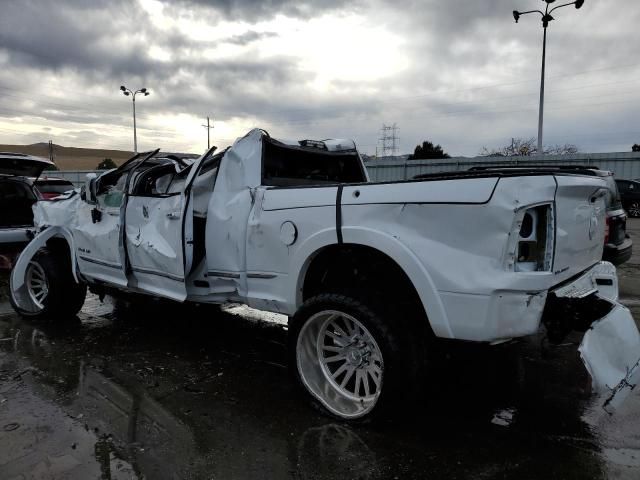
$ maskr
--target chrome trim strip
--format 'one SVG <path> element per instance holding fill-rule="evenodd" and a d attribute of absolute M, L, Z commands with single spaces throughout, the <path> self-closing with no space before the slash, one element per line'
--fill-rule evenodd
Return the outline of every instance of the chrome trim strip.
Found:
<path fill-rule="evenodd" d="M 255 272 L 253 273 L 247 273 L 247 278 L 260 279 L 272 279 L 277 277 L 277 275 L 276 274 L 262 273 Z"/>
<path fill-rule="evenodd" d="M 208 276 L 212 276 L 224 278 L 232 278 L 236 279 L 240 278 L 240 273 L 228 272 L 212 271 L 208 271 Z"/>
<path fill-rule="evenodd" d="M 102 260 L 95 259 L 88 257 L 80 255 L 78 258 L 89 263 L 97 264 L 98 265 L 116 269 L 122 269 L 122 265 L 121 264 L 109 262 Z"/>
<path fill-rule="evenodd" d="M 184 277 L 177 275 L 172 274 L 149 269 L 132 266 L 132 271 L 138 273 L 158 276 L 170 279 L 179 282 L 184 282 Z"/>

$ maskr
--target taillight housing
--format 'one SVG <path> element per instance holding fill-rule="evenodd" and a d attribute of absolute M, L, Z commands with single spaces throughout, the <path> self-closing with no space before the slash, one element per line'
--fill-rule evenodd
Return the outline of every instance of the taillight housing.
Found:
<path fill-rule="evenodd" d="M 552 270 L 555 227 L 554 211 L 552 203 L 525 208 L 517 211 L 510 237 L 509 246 L 507 254 L 507 269 L 517 272 L 547 272 Z"/>

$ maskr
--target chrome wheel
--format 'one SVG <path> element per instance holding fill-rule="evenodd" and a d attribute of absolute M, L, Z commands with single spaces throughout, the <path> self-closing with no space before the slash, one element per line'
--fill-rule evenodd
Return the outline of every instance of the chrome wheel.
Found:
<path fill-rule="evenodd" d="M 26 277 L 26 284 L 29 297 L 37 309 L 44 310 L 44 302 L 47 297 L 49 288 L 47 279 L 44 271 L 42 267 L 39 263 L 32 261 L 27 268 Z"/>
<path fill-rule="evenodd" d="M 630 216 L 635 217 L 640 217 L 640 203 L 638 202 L 633 202 L 633 203 L 629 205 L 629 207 L 628 212 Z"/>
<path fill-rule="evenodd" d="M 344 418 L 355 418 L 365 415 L 373 409 L 380 395 L 383 384 L 384 366 L 381 350 L 368 329 L 354 317 L 343 312 L 326 310 L 315 314 L 308 319 L 300 331 L 296 346 L 296 356 L 298 372 L 306 388 L 333 413 Z"/>

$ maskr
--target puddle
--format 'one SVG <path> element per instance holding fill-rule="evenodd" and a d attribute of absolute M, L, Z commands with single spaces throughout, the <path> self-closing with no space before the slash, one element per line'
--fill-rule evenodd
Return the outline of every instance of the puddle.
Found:
<path fill-rule="evenodd" d="M 104 305 L 92 297 L 77 321 L 31 323 L 12 315 L 0 317 L 0 427 L 18 423 L 18 429 L 0 431 L 0 479 L 24 474 L 72 478 L 294 478 L 325 479 L 456 478 L 550 478 L 602 478 L 613 463 L 640 474 L 635 448 L 640 400 L 634 395 L 619 425 L 604 417 L 587 419 L 591 399 L 587 373 L 582 374 L 576 348 L 551 349 L 534 340 L 495 347 L 452 345 L 431 379 L 432 391 L 420 404 L 407 402 L 403 419 L 351 425 L 335 421 L 311 409 L 287 372 L 286 331 L 283 317 L 266 315 L 241 307 L 159 309 L 130 309 L 109 300 Z"/>

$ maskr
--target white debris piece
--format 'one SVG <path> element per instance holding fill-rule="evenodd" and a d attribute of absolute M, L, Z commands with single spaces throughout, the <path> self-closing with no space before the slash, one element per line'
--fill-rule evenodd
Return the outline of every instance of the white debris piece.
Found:
<path fill-rule="evenodd" d="M 624 306 L 616 302 L 614 308 L 609 314 L 593 324 L 584 337 L 579 349 L 583 361 L 593 380 L 592 384 L 595 391 L 607 394 L 604 404 L 605 408 L 618 406 L 633 388 L 639 379 L 640 347 L 640 334 L 630 311 Z"/>

